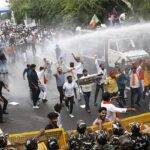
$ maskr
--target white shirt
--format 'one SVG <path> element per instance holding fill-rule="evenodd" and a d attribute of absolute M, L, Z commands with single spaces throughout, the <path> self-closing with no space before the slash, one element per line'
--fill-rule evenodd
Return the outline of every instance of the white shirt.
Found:
<path fill-rule="evenodd" d="M 102 85 L 105 81 L 107 76 L 107 72 L 105 68 L 103 71 L 101 67 L 100 67 L 97 59 L 95 59 L 95 63 L 98 75 L 99 74 L 103 74 L 102 77 L 101 81 L 100 82 Z"/>
<path fill-rule="evenodd" d="M 83 74 L 83 64 L 81 62 L 77 62 L 77 66 L 75 68 L 76 74 Z"/>
<path fill-rule="evenodd" d="M 116 115 L 117 111 L 119 113 L 125 113 L 127 110 L 127 108 L 121 108 L 117 107 L 111 103 L 104 103 L 104 101 L 102 101 L 101 106 L 101 107 L 105 107 L 107 109 L 107 113 L 106 118 L 111 121 L 114 121 L 116 119 Z"/>
<path fill-rule="evenodd" d="M 66 67 L 68 71 L 69 70 L 74 69 L 71 71 L 67 72 L 66 76 L 72 76 L 73 77 L 73 81 L 74 79 L 76 82 L 77 78 L 76 70 L 71 67 Z"/>
<path fill-rule="evenodd" d="M 41 84 L 44 84 L 44 77 L 45 73 L 44 75 L 44 70 L 37 72 L 38 77 Z"/>
<path fill-rule="evenodd" d="M 54 112 L 58 114 L 58 117 L 57 120 L 58 118 L 57 125 L 60 129 L 61 127 L 62 129 L 62 124 L 61 117 L 60 113 L 59 113 L 55 111 Z"/>
<path fill-rule="evenodd" d="M 77 89 L 78 87 L 76 82 L 72 81 L 72 83 L 65 82 L 63 86 L 63 88 L 65 91 L 65 95 L 66 97 L 70 97 L 74 96 L 74 89 Z"/>
<path fill-rule="evenodd" d="M 90 82 L 89 84 L 81 85 L 83 93 L 84 92 L 91 92 L 92 90 L 92 84 Z M 89 76 L 89 75 L 85 76 L 84 76 L 79 79 L 83 79 Z"/>

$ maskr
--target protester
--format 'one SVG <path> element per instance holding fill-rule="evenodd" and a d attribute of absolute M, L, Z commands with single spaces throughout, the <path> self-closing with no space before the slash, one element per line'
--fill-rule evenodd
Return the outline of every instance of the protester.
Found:
<path fill-rule="evenodd" d="M 89 113 L 91 113 L 89 104 L 90 102 L 90 97 L 92 89 L 92 84 L 91 83 L 87 84 L 81 85 L 81 87 L 85 101 L 85 110 Z M 85 68 L 83 71 L 83 77 L 79 78 L 82 79 L 83 79 L 89 76 L 88 73 L 88 72 Z"/>
<path fill-rule="evenodd" d="M 7 90 L 9 92 L 8 86 L 2 81 L 0 81 L 0 101 L 3 105 L 3 108 L 1 104 L 0 105 L 0 123 L 1 123 L 5 122 L 3 120 L 3 114 L 8 114 L 8 112 L 6 111 L 8 103 L 7 99 L 2 95 L 2 90 L 3 88 Z"/>
<path fill-rule="evenodd" d="M 62 105 L 57 103 L 57 104 L 54 105 L 54 112 L 58 114 L 58 124 L 57 124 L 59 128 L 62 128 L 62 124 L 61 115 Z"/>
<path fill-rule="evenodd" d="M 135 111 L 135 108 L 121 108 L 117 107 L 112 103 L 111 94 L 107 92 L 105 92 L 102 97 L 102 100 L 101 107 L 105 107 L 107 109 L 107 113 L 106 117 L 109 121 L 113 121 L 117 119 L 118 117 L 117 118 L 117 113 L 125 113 L 129 111 Z"/>
<path fill-rule="evenodd" d="M 60 101 L 60 104 L 64 103 L 63 102 L 64 97 L 63 86 L 65 82 L 65 76 L 63 72 L 62 73 L 62 68 L 60 67 L 57 68 L 57 73 L 55 74 L 54 75 L 56 79 L 57 89 L 59 93 L 60 97 L 59 95 L 60 99 L 59 97 Z"/>
<path fill-rule="evenodd" d="M 65 103 L 66 107 L 69 112 L 69 116 L 72 118 L 75 116 L 72 114 L 74 101 L 74 97 L 77 98 L 77 94 L 76 91 L 78 87 L 76 83 L 76 82 L 73 81 L 72 76 L 67 76 L 67 81 L 64 83 L 63 87 L 65 98 Z"/>
<path fill-rule="evenodd" d="M 106 91 L 110 93 L 112 95 L 110 96 L 114 96 L 118 95 L 118 87 L 116 78 L 116 74 L 115 70 L 111 70 L 109 73 L 109 75 L 106 79 L 105 84 Z"/>
<path fill-rule="evenodd" d="M 44 103 L 48 101 L 47 98 L 47 79 L 45 73 L 46 68 L 42 67 L 40 67 L 38 73 L 37 71 L 37 75 L 39 80 L 39 86 L 40 90 L 43 94 L 42 100 L 43 102 Z"/>
<path fill-rule="evenodd" d="M 98 111 L 99 112 L 98 119 L 97 117 L 93 123 L 93 125 L 98 125 L 100 131 L 103 127 L 102 126 L 102 125 L 110 120 L 106 119 L 107 111 L 108 110 L 104 107 L 100 107 Z"/>
<path fill-rule="evenodd" d="M 120 101 L 119 102 L 119 106 L 122 107 L 126 106 L 125 94 L 125 90 L 126 84 L 128 80 L 125 74 L 124 75 L 124 71 L 121 69 L 118 70 L 117 81 L 119 92 L 119 97 L 120 95 L 119 99 Z"/>
<path fill-rule="evenodd" d="M 99 66 L 98 60 L 96 55 L 95 57 L 95 63 L 97 71 L 97 74 L 101 76 L 96 80 L 96 85 L 95 96 L 94 105 L 97 106 L 98 104 L 97 103 L 97 99 L 100 88 L 103 95 L 104 90 L 104 83 L 106 79 L 107 75 L 107 74 L 104 64 L 100 64 Z"/>
<path fill-rule="evenodd" d="M 83 75 L 83 63 L 80 58 L 81 57 L 76 56 L 72 53 L 73 58 L 74 58 L 77 63 L 77 65 L 75 67 L 76 72 L 77 76 L 78 79 L 82 77 Z"/>
<path fill-rule="evenodd" d="M 56 58 L 58 62 L 60 61 L 61 51 L 62 51 L 59 46 L 59 45 L 56 44 L 55 52 L 56 54 Z"/>
<path fill-rule="evenodd" d="M 27 73 L 27 77 L 28 79 L 28 75 L 30 68 L 30 64 L 27 64 L 27 65 L 23 72 L 23 78 L 25 81 L 25 76 Z"/>
<path fill-rule="evenodd" d="M 135 64 L 134 63 L 131 69 L 130 78 L 130 82 L 131 96 L 131 107 L 134 107 L 134 104 L 136 104 L 140 107 L 141 106 L 140 103 L 141 98 L 142 94 L 142 90 L 144 89 L 144 86 L 140 77 L 140 75 L 138 71 L 137 73 L 137 68 Z M 137 94 L 137 99 L 135 103 L 134 102 L 135 100 L 134 99 Z"/>
<path fill-rule="evenodd" d="M 45 130 L 52 129 L 59 128 L 58 125 L 58 113 L 52 112 L 50 112 L 47 116 L 49 120 L 49 124 L 45 127 Z"/>
<path fill-rule="evenodd" d="M 39 105 L 38 107 L 37 104 L 39 97 L 40 92 L 39 85 L 38 86 L 39 80 L 37 74 L 35 70 L 36 66 L 35 64 L 31 64 L 30 69 L 28 75 L 29 87 L 30 87 L 32 102 L 33 100 L 33 108 L 35 109 L 39 109 Z"/>

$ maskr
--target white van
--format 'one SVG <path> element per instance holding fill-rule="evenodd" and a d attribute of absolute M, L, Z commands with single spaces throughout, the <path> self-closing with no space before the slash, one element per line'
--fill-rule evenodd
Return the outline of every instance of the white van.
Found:
<path fill-rule="evenodd" d="M 115 63 L 119 63 L 123 60 L 127 61 L 125 62 L 133 61 L 140 58 L 145 58 L 149 57 L 149 54 L 144 50 L 137 47 L 139 46 L 135 45 L 134 40 L 130 39 L 120 39 L 118 40 L 114 39 L 110 39 L 112 40 L 108 40 L 108 63 L 110 67 L 114 67 L 115 65 Z"/>

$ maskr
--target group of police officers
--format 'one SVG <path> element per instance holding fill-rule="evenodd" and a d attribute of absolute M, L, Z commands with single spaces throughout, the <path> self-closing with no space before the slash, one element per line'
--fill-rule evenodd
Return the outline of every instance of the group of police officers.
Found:
<path fill-rule="evenodd" d="M 76 133 L 72 132 L 73 133 L 69 133 L 68 145 L 65 147 L 59 147 L 58 140 L 54 137 L 49 138 L 46 142 L 47 148 L 49 150 L 56 150 L 60 149 L 67 150 L 65 149 L 72 150 L 127 150 L 125 149 L 132 150 L 149 150 L 150 146 L 150 136 L 141 132 L 141 124 L 137 123 L 134 123 L 130 124 L 130 126 L 131 132 L 129 132 L 123 127 L 119 121 L 117 121 L 113 122 L 112 129 L 109 133 L 104 130 L 99 130 L 95 132 L 92 132 L 92 130 L 88 128 L 86 124 L 83 120 L 79 120 L 77 123 L 77 129 Z M 43 130 L 38 136 L 27 140 L 25 145 L 25 149 L 28 150 L 37 150 L 38 148 L 38 144 L 39 138 L 45 134 Z M 7 149 L 7 136 L 1 136 L 0 139 L 0 149 Z"/>

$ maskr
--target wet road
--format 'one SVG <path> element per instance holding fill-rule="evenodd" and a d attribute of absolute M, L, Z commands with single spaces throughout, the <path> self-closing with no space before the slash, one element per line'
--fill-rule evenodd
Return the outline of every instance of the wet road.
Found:
<path fill-rule="evenodd" d="M 23 63 L 20 59 L 16 64 L 11 64 L 9 67 L 8 84 L 10 89 L 9 93 L 3 90 L 4 95 L 9 101 L 8 110 L 9 114 L 8 115 L 4 115 L 4 120 L 7 122 L 3 124 L 0 124 L 0 127 L 4 132 L 15 133 L 34 130 L 38 130 L 45 127 L 46 126 L 48 122 L 47 115 L 50 111 L 53 111 L 53 107 L 55 103 L 59 102 L 59 96 L 56 87 L 55 79 L 53 77 L 50 81 L 49 79 L 48 92 L 48 102 L 45 104 L 41 103 L 40 108 L 41 109 L 33 109 L 29 94 L 29 90 L 27 82 L 27 80 L 23 80 L 22 75 L 22 73 L 26 65 L 27 64 Z M 97 116 L 97 111 L 98 107 L 93 106 L 93 103 L 94 91 L 93 89 L 90 104 L 91 102 L 91 113 L 89 114 L 82 108 L 79 105 L 84 104 L 84 100 L 82 98 L 82 101 L 78 103 L 77 100 L 74 105 L 74 109 L 73 113 L 75 116 L 74 118 L 70 118 L 67 111 L 66 111 L 65 107 L 63 107 L 61 115 L 62 116 L 62 120 L 63 126 L 66 130 L 75 129 L 77 120 L 81 119 L 85 120 L 88 125 L 91 125 L 94 120 Z M 148 103 L 147 104 L 141 103 L 142 107 L 137 109 L 139 110 L 138 111 L 134 113 L 128 113 L 123 116 L 128 116 L 148 111 Z M 34 58 L 33 60 L 32 56 L 29 61 L 31 63 L 39 63 L 38 58 Z M 17 105 L 13 105 L 9 103 L 14 102 L 18 103 Z M 148 101 L 148 97 L 147 100 Z"/>

